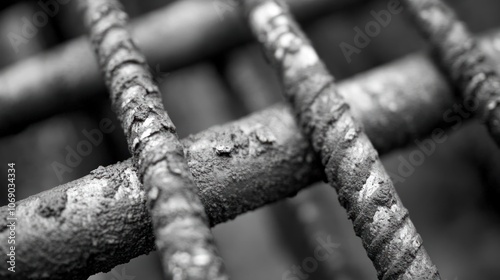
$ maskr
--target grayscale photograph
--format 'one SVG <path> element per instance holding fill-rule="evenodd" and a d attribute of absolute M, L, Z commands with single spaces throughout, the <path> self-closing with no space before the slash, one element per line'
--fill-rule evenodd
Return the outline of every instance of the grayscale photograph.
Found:
<path fill-rule="evenodd" d="M 436 280 L 500 280 L 500 2 L 495 0 L 1 0 L 0 5 L 0 257 L 0 280 Z"/>

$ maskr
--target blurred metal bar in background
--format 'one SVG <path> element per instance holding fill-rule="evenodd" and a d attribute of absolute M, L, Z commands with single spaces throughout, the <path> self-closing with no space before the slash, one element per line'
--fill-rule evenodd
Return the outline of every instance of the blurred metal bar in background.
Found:
<path fill-rule="evenodd" d="M 46 52 L 17 63 L 2 70 L 0 76 L 0 136 L 7 135 L 23 129 L 26 125 L 72 107 L 90 98 L 94 98 L 104 91 L 104 84 L 100 76 L 97 64 L 86 37 L 80 37 Z M 236 9 L 224 10 L 224 14 L 214 7 L 214 1 L 198 0 L 182 0 L 174 3 L 140 18 L 132 24 L 132 33 L 134 40 L 150 62 L 155 64 L 165 73 L 194 63 L 214 55 L 222 53 L 251 40 L 251 36 Z M 358 5 L 369 0 L 311 0 L 307 1 L 293 0 L 291 4 L 292 10 L 301 22 L 313 20 L 340 10 Z"/>

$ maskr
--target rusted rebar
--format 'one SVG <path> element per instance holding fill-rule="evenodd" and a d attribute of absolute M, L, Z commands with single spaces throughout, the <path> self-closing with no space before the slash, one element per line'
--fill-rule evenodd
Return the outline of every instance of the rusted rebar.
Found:
<path fill-rule="evenodd" d="M 139 180 L 143 183 L 152 220 L 156 244 L 162 261 L 163 268 L 169 279 L 227 279 L 223 271 L 222 261 L 217 253 L 204 208 L 196 193 L 196 188 L 184 157 L 182 145 L 177 138 L 176 129 L 163 107 L 160 91 L 148 68 L 145 58 L 136 47 L 125 27 L 127 22 L 127 16 L 116 0 L 87 0 L 82 5 L 89 31 L 91 41 L 97 55 L 111 98 L 113 108 L 119 119 L 127 139 L 129 149 L 136 167 Z"/>
<path fill-rule="evenodd" d="M 254 35 L 262 45 L 266 55 L 273 65 L 283 85 L 285 97 L 290 101 L 302 130 L 312 142 L 312 147 L 320 156 L 328 182 L 338 191 L 340 204 L 346 208 L 349 217 L 353 223 L 355 232 L 361 239 L 365 248 L 377 271 L 379 279 L 440 279 L 439 274 L 422 245 L 422 240 L 396 192 L 391 179 L 380 162 L 376 151 L 361 127 L 354 119 L 350 111 L 349 106 L 339 94 L 332 78 L 303 33 L 289 12 L 285 2 L 270 0 L 240 0 Z"/>
<path fill-rule="evenodd" d="M 414 23 L 432 46 L 437 59 L 454 83 L 460 90 L 464 103 L 466 114 L 475 113 L 486 125 L 490 134 L 498 146 L 500 146 L 500 78 L 492 63 L 478 45 L 476 40 L 470 33 L 464 23 L 459 20 L 452 9 L 441 0 L 403 0 L 402 2 L 410 13 Z"/>

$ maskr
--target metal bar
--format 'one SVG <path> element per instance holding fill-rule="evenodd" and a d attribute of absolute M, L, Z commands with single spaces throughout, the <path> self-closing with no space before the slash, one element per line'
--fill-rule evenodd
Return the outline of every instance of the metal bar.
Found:
<path fill-rule="evenodd" d="M 125 27 L 129 18 L 117 0 L 89 0 L 82 3 L 89 34 L 110 94 L 113 108 L 120 122 L 127 139 L 129 150 L 132 154 L 139 180 L 144 186 L 148 209 L 152 219 L 156 246 L 159 252 L 163 269 L 167 279 L 227 279 L 210 230 L 206 213 L 196 193 L 196 187 L 184 157 L 183 148 L 177 136 L 176 128 L 163 106 L 160 91 L 149 69 L 144 56 L 136 47 Z"/>
<path fill-rule="evenodd" d="M 253 34 L 258 39 L 281 81 L 286 99 L 291 103 L 302 131 L 311 142 L 315 152 L 319 154 L 328 183 L 337 191 L 341 205 L 346 209 L 349 218 L 352 222 L 356 235 L 361 238 L 363 245 L 377 272 L 379 279 L 440 279 L 439 273 L 423 245 L 423 241 L 410 218 L 408 210 L 404 206 L 395 189 L 394 183 L 380 161 L 378 154 L 359 123 L 353 116 L 347 102 L 338 92 L 336 84 L 304 33 L 290 13 L 288 5 L 278 0 L 240 0 Z"/>
<path fill-rule="evenodd" d="M 460 88 L 465 107 L 469 112 L 478 115 L 486 126 L 493 140 L 500 146 L 500 77 L 488 60 L 485 53 L 478 46 L 476 40 L 470 33 L 466 25 L 458 19 L 453 10 L 441 0 L 405 0 L 401 1 L 408 9 L 415 24 L 434 49 L 439 61 L 453 82 Z"/>

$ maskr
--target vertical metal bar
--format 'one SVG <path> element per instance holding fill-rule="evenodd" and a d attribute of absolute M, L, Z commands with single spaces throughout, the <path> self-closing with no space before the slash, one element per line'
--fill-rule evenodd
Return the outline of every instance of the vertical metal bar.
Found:
<path fill-rule="evenodd" d="M 122 125 L 134 163 L 138 170 L 138 177 L 144 185 L 154 230 L 156 245 L 161 257 L 164 270 L 169 279 L 226 279 L 222 266 L 222 261 L 217 255 L 204 208 L 195 192 L 196 188 L 183 154 L 183 148 L 177 137 L 176 129 L 163 107 L 159 90 L 148 68 L 145 58 L 138 50 L 126 29 L 127 15 L 122 11 L 118 2 L 114 0 L 87 0 L 84 5 L 84 9 L 91 39 L 100 65 L 105 77 L 105 82 L 110 92 L 113 107 Z"/>
<path fill-rule="evenodd" d="M 476 40 L 470 33 L 464 23 L 459 21 L 453 10 L 441 0 L 405 0 L 401 2 L 407 7 L 416 26 L 433 47 L 439 61 L 453 82 L 461 91 L 465 109 L 464 114 L 472 113 L 477 114 L 487 127 L 491 136 L 498 146 L 500 146 L 500 79 L 491 62 L 489 62 L 486 55 L 479 47 Z"/>
<path fill-rule="evenodd" d="M 286 97 L 292 105 L 303 132 L 310 138 L 313 148 L 320 156 L 328 182 L 338 191 L 340 203 L 346 208 L 349 217 L 353 223 L 356 234 L 361 237 L 364 246 L 378 273 L 379 279 L 440 279 L 439 274 L 422 245 L 422 240 L 409 217 L 408 211 L 404 208 L 391 180 L 380 161 L 376 151 L 361 127 L 354 119 L 347 104 L 338 92 L 333 80 L 307 39 L 289 12 L 285 3 L 271 0 L 241 0 L 254 34 L 265 49 L 266 54 L 281 78 Z"/>

